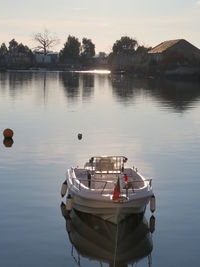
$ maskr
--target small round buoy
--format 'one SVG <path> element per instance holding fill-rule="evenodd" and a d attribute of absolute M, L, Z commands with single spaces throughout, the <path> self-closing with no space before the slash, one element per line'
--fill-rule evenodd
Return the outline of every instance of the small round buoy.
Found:
<path fill-rule="evenodd" d="M 12 138 L 4 138 L 4 139 L 3 143 L 5 147 L 9 148 L 12 147 L 12 146 L 14 142 Z"/>
<path fill-rule="evenodd" d="M 72 198 L 70 194 L 67 196 L 66 203 L 66 209 L 69 213 L 72 209 Z"/>
<path fill-rule="evenodd" d="M 151 233 L 153 233 L 155 230 L 155 217 L 153 215 L 150 217 L 149 224 L 149 228 Z"/>
<path fill-rule="evenodd" d="M 61 196 L 64 197 L 67 191 L 67 184 L 66 180 L 65 180 L 62 185 L 61 190 Z"/>
<path fill-rule="evenodd" d="M 150 209 L 152 213 L 155 211 L 156 207 L 155 196 L 153 195 L 150 200 Z"/>
<path fill-rule="evenodd" d="M 12 138 L 14 133 L 12 129 L 8 128 L 4 130 L 3 133 L 4 137 L 7 138 Z"/>
<path fill-rule="evenodd" d="M 82 134 L 80 132 L 78 135 L 78 139 L 81 140 L 82 138 Z"/>

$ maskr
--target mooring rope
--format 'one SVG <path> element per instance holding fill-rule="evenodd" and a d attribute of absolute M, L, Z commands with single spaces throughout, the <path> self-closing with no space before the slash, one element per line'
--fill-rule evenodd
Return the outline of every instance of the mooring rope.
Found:
<path fill-rule="evenodd" d="M 116 261 L 117 248 L 118 238 L 118 218 L 117 221 L 117 227 L 116 232 L 115 243 L 115 247 L 114 260 L 114 266 L 112 267 L 115 267 Z"/>

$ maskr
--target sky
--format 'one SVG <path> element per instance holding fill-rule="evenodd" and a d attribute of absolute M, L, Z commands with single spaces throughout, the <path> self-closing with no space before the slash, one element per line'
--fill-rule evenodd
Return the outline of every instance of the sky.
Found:
<path fill-rule="evenodd" d="M 34 33 L 42 32 L 46 29 L 53 33 L 59 38 L 60 42 L 53 50 L 58 51 L 63 47 L 69 34 L 77 37 L 81 41 L 83 37 L 91 39 L 96 47 L 96 52 L 104 51 L 105 52 L 110 52 L 115 41 L 126 35 L 132 38 L 136 38 L 139 44 L 153 47 L 163 41 L 167 40 L 184 38 L 200 49 L 200 36 L 199 32 L 200 20 L 200 0 L 118 0 L 35 0 L 0 0 L 0 45 L 3 41 L 8 45 L 9 41 L 14 38 L 17 42 L 25 44 L 32 48 L 36 47 L 36 43 L 34 43 L 33 38 Z"/>

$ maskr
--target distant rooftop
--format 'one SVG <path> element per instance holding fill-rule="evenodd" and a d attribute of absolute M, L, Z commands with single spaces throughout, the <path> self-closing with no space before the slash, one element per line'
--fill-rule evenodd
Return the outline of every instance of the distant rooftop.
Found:
<path fill-rule="evenodd" d="M 168 49 L 176 44 L 181 41 L 186 41 L 183 39 L 175 39 L 177 40 L 173 40 L 165 41 L 163 42 L 151 49 L 148 53 L 161 53 Z"/>

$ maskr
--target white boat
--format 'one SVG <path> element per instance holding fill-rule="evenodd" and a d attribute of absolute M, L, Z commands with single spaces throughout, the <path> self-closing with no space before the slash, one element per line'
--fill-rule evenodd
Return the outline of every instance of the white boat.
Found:
<path fill-rule="evenodd" d="M 67 209 L 70 210 L 73 208 L 79 211 L 89 213 L 100 217 L 111 222 L 116 223 L 120 221 L 129 215 L 135 213 L 144 213 L 146 206 L 152 198 L 152 207 L 153 212 L 155 208 L 155 198 L 152 189 L 152 179 L 146 179 L 138 172 L 137 168 L 130 168 L 124 166 L 127 161 L 127 158 L 123 156 L 96 156 L 98 157 L 93 157 L 85 164 L 84 168 L 77 167 L 68 169 L 66 176 L 66 180 L 63 184 L 62 193 L 62 197 L 67 190 Z"/>

